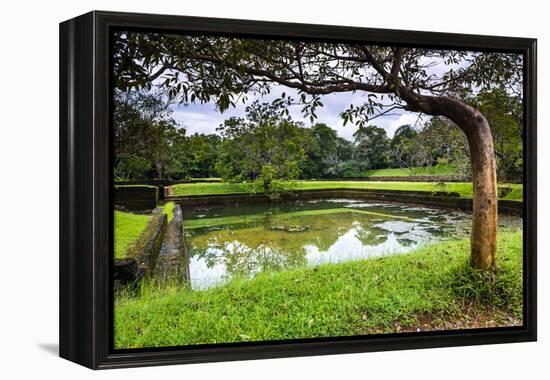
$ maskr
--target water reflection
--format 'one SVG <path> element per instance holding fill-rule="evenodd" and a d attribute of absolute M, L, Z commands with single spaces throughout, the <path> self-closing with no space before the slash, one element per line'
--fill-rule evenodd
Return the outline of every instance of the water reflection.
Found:
<path fill-rule="evenodd" d="M 391 204 L 372 203 L 353 200 L 334 199 L 321 201 L 298 202 L 272 207 L 268 205 L 249 205 L 237 207 L 217 207 L 196 209 L 186 213 L 186 233 L 191 255 L 190 266 L 191 284 L 194 289 L 205 288 L 222 283 L 235 276 L 251 277 L 262 271 L 279 271 L 292 268 L 365 259 L 408 252 L 425 243 L 454 237 L 466 236 L 469 232 L 470 215 L 461 212 Z M 500 218 L 503 225 L 521 224 L 520 218 Z"/>
<path fill-rule="evenodd" d="M 336 263 L 355 260 L 365 259 L 404 252 L 411 250 L 416 246 L 416 242 L 410 242 L 400 241 L 393 232 L 382 238 L 379 234 L 375 239 L 368 239 L 369 243 L 365 245 L 365 231 L 362 226 L 357 225 L 342 235 L 326 250 L 320 250 L 318 246 L 312 245 L 303 246 L 306 252 L 306 260 L 309 265 L 318 265 L 326 263 Z M 368 235 L 370 231 L 366 231 Z M 377 240 L 380 243 L 376 244 Z"/>

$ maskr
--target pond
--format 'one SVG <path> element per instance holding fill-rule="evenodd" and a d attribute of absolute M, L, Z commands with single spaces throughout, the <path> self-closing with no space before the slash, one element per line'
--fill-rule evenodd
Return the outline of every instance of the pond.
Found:
<path fill-rule="evenodd" d="M 221 284 L 235 276 L 253 277 L 257 273 L 265 271 L 279 271 L 300 267 L 367 259 L 386 255 L 401 254 L 411 251 L 423 244 L 446 239 L 468 236 L 472 217 L 464 212 L 397 204 L 369 202 L 350 199 L 326 199 L 277 204 L 243 205 L 200 207 L 184 210 L 184 223 L 187 243 L 190 253 L 190 272 L 192 289 L 202 289 Z M 521 219 L 516 217 L 500 216 L 500 224 L 504 227 L 521 227 Z"/>

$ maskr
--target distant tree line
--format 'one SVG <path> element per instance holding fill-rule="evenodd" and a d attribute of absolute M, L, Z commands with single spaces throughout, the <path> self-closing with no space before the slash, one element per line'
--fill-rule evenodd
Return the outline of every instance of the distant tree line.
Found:
<path fill-rule="evenodd" d="M 303 123 L 292 120 L 284 102 L 262 103 L 256 101 L 247 107 L 244 117 L 230 117 L 217 128 L 217 134 L 186 134 L 186 130 L 173 119 L 171 110 L 161 94 L 130 91 L 116 93 L 114 110 L 115 142 L 115 177 L 122 179 L 154 179 L 159 178 L 176 179 L 218 177 L 233 181 L 260 180 L 265 188 L 272 188 L 279 180 L 296 179 L 326 179 L 364 176 L 366 170 L 404 167 L 412 177 L 418 174 L 418 169 L 440 165 L 449 166 L 456 174 L 469 175 L 471 170 L 469 151 L 465 135 L 449 119 L 435 116 L 418 126 L 404 125 L 398 128 L 391 139 L 385 130 L 372 124 L 361 124 L 350 141 L 338 136 L 335 129 L 323 123 L 317 123 L 306 129 Z M 521 99 L 498 89 L 480 93 L 468 101 L 483 113 L 491 125 L 499 180 L 519 179 L 522 175 L 522 146 L 523 126 Z"/>

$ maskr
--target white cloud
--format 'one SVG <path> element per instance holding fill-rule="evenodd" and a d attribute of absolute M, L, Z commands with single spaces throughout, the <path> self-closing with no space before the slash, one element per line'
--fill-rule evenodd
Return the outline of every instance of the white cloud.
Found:
<path fill-rule="evenodd" d="M 391 117 L 377 119 L 378 123 L 378 126 L 385 129 L 388 136 L 391 138 L 399 127 L 406 125 L 418 126 L 417 123 L 419 123 L 423 120 L 419 118 L 419 114 L 415 113 L 405 112 L 400 115 L 396 117 L 395 116 Z"/>
<path fill-rule="evenodd" d="M 175 110 L 172 115 L 176 121 L 186 129 L 188 136 L 195 133 L 208 134 L 216 133 L 216 128 L 225 118 L 223 114 L 209 113 L 203 113 L 184 110 Z"/>
<path fill-rule="evenodd" d="M 231 116 L 245 117 L 245 108 L 255 100 L 262 102 L 271 102 L 283 92 L 297 100 L 299 99 L 297 91 L 280 86 L 275 86 L 271 93 L 263 97 L 250 94 L 246 103 L 238 103 L 235 108 L 230 108 L 223 113 L 217 111 L 214 103 L 181 105 L 172 106 L 174 119 L 186 128 L 188 135 L 195 133 L 211 134 L 216 132 L 216 128 Z M 324 123 L 336 130 L 339 136 L 351 141 L 358 127 L 352 124 L 344 125 L 339 113 L 348 108 L 350 104 L 359 105 L 365 101 L 366 94 L 360 93 L 336 93 L 323 96 L 321 100 L 325 105 L 317 110 L 317 118 L 313 123 Z M 397 111 L 388 116 L 381 117 L 373 120 L 373 124 L 385 129 L 390 139 L 400 126 L 407 124 L 414 125 L 418 120 L 418 114 L 401 111 Z M 302 105 L 293 105 L 288 108 L 293 120 L 303 122 L 306 127 L 310 127 L 312 124 L 309 118 L 304 118 L 301 112 Z"/>

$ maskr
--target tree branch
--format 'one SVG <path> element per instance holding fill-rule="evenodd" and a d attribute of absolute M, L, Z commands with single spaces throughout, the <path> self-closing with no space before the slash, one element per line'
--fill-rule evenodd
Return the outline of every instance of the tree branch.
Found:
<path fill-rule="evenodd" d="M 321 81 L 317 82 L 303 81 L 295 81 L 276 74 L 270 71 L 237 64 L 230 63 L 219 58 L 209 56 L 202 54 L 196 54 L 195 57 L 200 60 L 218 64 L 222 64 L 235 70 L 241 70 L 250 75 L 268 78 L 272 81 L 291 88 L 298 89 L 306 93 L 313 95 L 318 95 L 329 94 L 335 92 L 342 92 L 359 90 L 376 93 L 391 93 L 392 91 L 388 85 L 375 85 L 359 82 L 352 81 L 345 83 L 342 81 Z"/>

